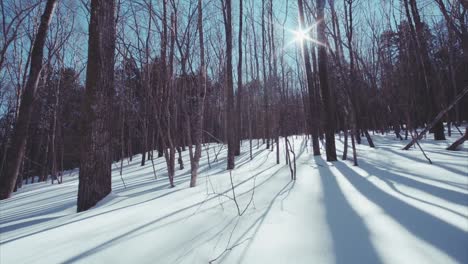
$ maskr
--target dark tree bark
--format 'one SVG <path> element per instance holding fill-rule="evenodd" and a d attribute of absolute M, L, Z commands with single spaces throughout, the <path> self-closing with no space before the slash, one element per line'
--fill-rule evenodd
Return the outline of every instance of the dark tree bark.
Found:
<path fill-rule="evenodd" d="M 39 80 L 42 69 L 43 51 L 51 18 L 56 5 L 57 0 L 48 0 L 45 7 L 34 43 L 31 53 L 29 75 L 21 100 L 19 112 L 13 132 L 11 142 L 11 146 L 8 150 L 6 156 L 7 161 L 4 173 L 0 177 L 0 200 L 9 198 L 16 184 L 20 168 L 25 152 L 28 130 L 33 109 L 33 105 L 35 98 Z"/>
<path fill-rule="evenodd" d="M 242 34 L 243 26 L 242 28 L 243 16 L 243 0 L 239 0 L 239 21 L 238 44 L 238 53 L 239 59 L 238 57 L 237 73 L 238 75 L 237 86 L 236 117 L 236 140 L 235 155 L 238 156 L 240 155 L 240 146 L 242 138 L 241 131 L 242 133 L 242 125 L 241 121 L 242 109 L 241 110 L 242 102 Z"/>
<path fill-rule="evenodd" d="M 263 87 L 263 95 L 264 117 L 264 142 L 266 138 L 266 149 L 270 149 L 270 127 L 269 104 L 269 94 L 267 73 L 266 54 L 266 44 L 267 40 L 266 36 L 265 19 L 265 1 L 267 0 L 262 0 L 262 20 L 261 24 L 262 36 L 262 57 Z"/>
<path fill-rule="evenodd" d="M 333 94 L 328 84 L 327 61 L 327 47 L 323 45 L 328 41 L 326 41 L 325 29 L 326 29 L 324 13 L 325 0 L 317 0 L 317 21 L 320 21 L 317 27 L 317 31 L 318 41 L 324 44 L 319 46 L 318 57 L 318 62 L 320 85 L 322 96 L 323 103 L 325 111 L 324 116 L 325 114 L 324 120 L 326 144 L 326 151 L 327 161 L 336 161 L 337 159 L 335 144 L 335 110 L 332 99 L 333 99 Z"/>
<path fill-rule="evenodd" d="M 418 141 L 422 139 L 424 135 L 440 121 L 445 114 L 449 111 L 467 94 L 468 94 L 468 87 L 466 87 L 452 102 L 452 103 L 440 112 L 438 114 L 431 123 L 430 123 L 419 133 L 417 137 L 413 138 L 413 140 L 404 147 L 403 150 L 407 150 L 412 146 Z"/>
<path fill-rule="evenodd" d="M 457 150 L 459 146 L 463 144 L 467 139 L 468 141 L 468 126 L 465 130 L 465 134 L 458 139 L 447 148 L 447 150 L 451 150 L 453 151 Z"/>
<path fill-rule="evenodd" d="M 364 131 L 364 133 L 365 135 L 369 145 L 371 148 L 375 148 L 375 146 L 371 137 L 368 131 L 367 130 L 366 128 Z"/>
<path fill-rule="evenodd" d="M 348 143 L 348 130 L 346 127 L 344 130 L 344 148 L 342 158 L 342 160 L 347 160 Z"/>
<path fill-rule="evenodd" d="M 429 78 L 435 74 L 433 68 L 429 55 L 427 44 L 424 37 L 424 25 L 420 17 L 416 1 L 414 0 L 404 0 L 406 15 L 410 25 L 412 35 L 416 43 L 417 48 L 416 52 L 418 53 L 420 60 L 420 65 L 422 70 L 422 74 L 424 78 L 424 82 L 427 92 L 427 99 L 430 104 L 430 107 L 432 111 L 431 118 L 435 117 L 438 113 L 440 111 L 438 95 L 436 85 Z M 442 119 L 433 126 L 434 138 L 436 140 L 445 140 L 444 128 Z M 414 22 L 414 28 L 412 23 L 412 22 Z"/>
<path fill-rule="evenodd" d="M 111 192 L 111 164 L 112 160 L 111 145 L 111 107 L 114 90 L 114 63 L 115 37 L 114 0 L 91 0 L 91 15 L 89 29 L 88 56 L 85 97 L 83 102 L 82 139 L 80 163 L 78 196 L 77 211 L 84 211 L 90 208 Z"/>
<path fill-rule="evenodd" d="M 224 0 L 224 12 L 226 40 L 226 77 L 226 81 L 227 107 L 226 105 L 227 117 L 228 151 L 227 170 L 234 169 L 235 163 L 234 157 L 235 151 L 235 140 L 234 107 L 233 83 L 232 54 L 232 21 L 231 4 L 231 0 Z"/>
<path fill-rule="evenodd" d="M 353 162 L 354 166 L 358 166 L 357 157 L 357 155 L 355 143 L 355 132 L 353 129 L 351 132 L 351 139 L 353 155 Z"/>
<path fill-rule="evenodd" d="M 195 187 L 198 174 L 199 162 L 201 157 L 203 133 L 203 123 L 204 105 L 204 101 L 206 93 L 206 76 L 205 53 L 204 46 L 203 23 L 203 15 L 202 0 L 198 0 L 198 20 L 197 24 L 199 36 L 200 54 L 200 81 L 197 87 L 197 94 L 195 95 L 196 99 L 195 106 L 195 113 L 193 129 L 193 139 L 195 147 L 195 152 L 193 158 L 191 154 L 191 176 L 190 187 Z M 188 147 L 191 148 L 191 145 Z"/>
<path fill-rule="evenodd" d="M 306 75 L 310 109 L 309 114 L 309 120 L 310 124 L 309 126 L 311 130 L 313 150 L 313 155 L 320 155 L 320 149 L 318 137 L 319 125 L 319 121 L 317 117 L 317 108 L 316 92 L 315 94 L 313 75 L 308 46 L 305 39 L 301 43 L 300 42 L 304 61 L 305 65 Z M 298 8 L 299 14 L 300 30 L 304 30 L 306 28 L 305 24 L 303 2 L 302 0 L 298 0 Z"/>

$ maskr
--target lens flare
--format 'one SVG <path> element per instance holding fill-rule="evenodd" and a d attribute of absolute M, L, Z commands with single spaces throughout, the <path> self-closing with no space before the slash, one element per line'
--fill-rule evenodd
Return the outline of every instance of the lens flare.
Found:
<path fill-rule="evenodd" d="M 310 37 L 307 36 L 307 32 L 303 30 L 296 30 L 298 31 L 293 31 L 294 35 L 295 41 L 299 42 L 303 43 L 302 42 Z"/>

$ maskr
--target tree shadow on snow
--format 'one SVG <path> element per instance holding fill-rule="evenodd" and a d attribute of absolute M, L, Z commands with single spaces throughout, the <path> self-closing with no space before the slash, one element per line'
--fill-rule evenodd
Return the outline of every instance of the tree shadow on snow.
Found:
<path fill-rule="evenodd" d="M 149 232 L 157 228 L 183 220 L 185 217 L 180 218 L 173 220 L 168 223 L 161 226 L 155 226 L 155 224 L 184 212 L 190 209 L 197 208 L 207 202 L 215 199 L 224 194 L 229 193 L 232 189 L 227 189 L 221 193 L 210 197 L 202 201 L 194 203 L 165 215 L 144 223 L 98 245 L 77 255 L 68 259 L 63 263 L 71 263 L 86 258 L 114 245 L 132 238 L 139 235 Z M 236 184 L 235 187 L 248 182 L 260 174 L 261 174 L 275 167 L 270 167 Z M 74 222 L 80 221 L 90 217 L 106 214 L 113 211 L 120 210 L 137 204 L 133 204 L 127 206 L 115 209 L 73 221 Z M 256 185 L 256 189 L 264 184 L 279 172 L 282 168 L 280 168 L 261 182 Z M 237 196 L 240 197 L 248 193 L 253 190 L 250 188 Z M 138 203 L 138 204 L 145 203 L 158 198 L 158 197 Z M 59 226 L 71 224 L 73 222 L 69 222 Z M 215 205 L 210 208 L 214 208 L 220 205 Z M 19 239 L 18 237 L 13 240 Z M 179 191 L 184 189 L 178 189 Z M 58 226 L 52 228 L 57 228 Z M 43 230 L 42 232 L 47 230 Z M 7 242 L 13 241 L 11 240 Z"/>
<path fill-rule="evenodd" d="M 293 188 L 294 186 L 293 181 L 290 181 L 280 189 L 272 198 L 263 214 L 260 215 L 251 225 L 247 227 L 244 232 L 231 244 L 234 245 L 238 244 L 247 239 L 248 239 L 247 244 L 243 250 L 240 256 L 239 263 L 241 263 L 247 254 L 248 251 L 251 246 L 254 239 L 258 233 L 264 221 L 268 215 L 272 208 L 275 202 L 279 197 L 285 193 L 288 193 L 288 189 Z M 226 254 L 218 260 L 222 261 L 229 255 Z M 247 237 L 251 232 L 253 229 L 253 232 L 250 237 Z"/>
<path fill-rule="evenodd" d="M 350 205 L 339 186 L 333 174 L 328 167 L 328 164 L 320 156 L 314 156 L 315 163 L 323 166 L 318 166 L 320 176 L 323 187 L 323 199 L 326 212 L 326 218 L 333 241 L 333 245 L 336 263 L 382 263 L 371 241 L 369 232 L 363 221 Z"/>
<path fill-rule="evenodd" d="M 456 260 L 461 263 L 467 263 L 468 259 L 468 252 L 465 248 L 468 243 L 468 237 L 465 231 L 447 223 L 438 218 L 410 205 L 391 195 L 383 191 L 370 182 L 365 178 L 357 173 L 346 164 L 341 162 L 336 162 L 335 166 L 354 187 L 363 195 L 378 206 L 387 214 L 413 234 L 431 244 Z"/>
<path fill-rule="evenodd" d="M 399 184 L 407 186 L 416 189 L 420 190 L 429 194 L 448 201 L 455 204 L 467 206 L 468 204 L 468 195 L 464 193 L 444 188 L 426 183 L 412 179 L 409 177 L 398 175 L 392 172 L 391 168 L 387 170 L 378 168 L 375 164 L 370 164 L 364 160 L 360 160 L 360 167 L 371 175 L 376 177 L 387 183 L 390 182 Z M 400 174 L 405 175 L 403 172 Z"/>
<path fill-rule="evenodd" d="M 428 166 L 432 166 L 439 167 L 453 173 L 463 176 L 468 176 L 467 171 L 468 173 L 468 168 L 465 168 L 465 171 L 460 170 L 449 166 L 447 165 L 459 165 L 457 164 L 450 163 L 448 162 L 444 162 L 444 164 L 440 163 L 441 162 L 430 164 L 428 164 L 427 160 L 421 157 L 422 158 L 415 157 L 409 154 L 411 153 L 403 150 L 399 151 L 398 151 L 391 149 L 386 149 L 391 152 L 392 152 L 397 155 L 401 156 L 412 161 L 420 163 L 424 163 L 428 165 Z"/>
<path fill-rule="evenodd" d="M 52 220 L 60 217 L 61 216 L 56 216 L 54 217 L 50 217 L 34 219 L 34 220 L 25 221 L 18 223 L 10 225 L 0 228 L 0 233 L 5 233 L 14 230 L 23 228 L 37 224 L 38 224 Z"/>
<path fill-rule="evenodd" d="M 385 170 L 389 170 L 394 173 L 392 174 L 399 175 L 404 175 L 417 179 L 427 180 L 428 181 L 440 183 L 449 186 L 454 187 L 462 191 L 466 191 L 468 188 L 468 182 L 465 183 L 461 182 L 454 181 L 448 180 L 443 180 L 419 174 L 413 173 L 408 170 L 403 169 L 395 167 L 386 167 L 381 169 Z M 377 162 L 373 162 L 368 161 L 364 162 L 367 163 L 371 166 L 376 166 L 380 165 L 381 167 L 381 164 L 377 164 Z M 361 160 L 360 163 L 362 163 Z"/>

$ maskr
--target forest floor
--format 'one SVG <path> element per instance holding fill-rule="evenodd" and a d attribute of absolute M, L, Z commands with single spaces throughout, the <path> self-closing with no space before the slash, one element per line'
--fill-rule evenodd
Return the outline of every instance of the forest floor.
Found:
<path fill-rule="evenodd" d="M 324 156 L 313 156 L 305 138 L 301 136 L 289 138 L 297 156 L 297 180 L 291 182 L 289 168 L 284 162 L 284 143 L 281 139 L 281 165 L 276 165 L 276 152 L 271 152 L 254 140 L 253 158 L 250 162 L 248 141 L 243 143 L 241 156 L 236 158 L 236 169 L 231 172 L 239 209 L 245 213 L 240 217 L 233 197 L 230 176 L 226 169 L 226 148 L 212 143 L 209 148 L 210 165 L 204 148 L 197 188 L 189 188 L 190 168 L 187 152 L 184 152 L 185 169 L 176 171 L 176 188 L 169 188 L 164 158 L 155 159 L 156 180 L 151 161 L 141 168 L 139 155 L 133 157 L 133 162 L 123 161 L 123 173 L 124 187 L 119 173 L 120 163 L 113 164 L 113 192 L 95 207 L 86 212 L 76 213 L 76 202 L 78 175 L 76 170 L 65 173 L 63 184 L 38 183 L 26 185 L 10 199 L 0 202 L 0 263 L 194 263 L 206 263 L 216 259 L 215 263 L 468 263 L 468 150 L 448 151 L 444 149 L 460 135 L 454 133 L 447 141 L 433 142 L 432 135 L 420 143 L 434 164 L 430 165 L 417 147 L 407 151 L 400 150 L 407 141 L 396 140 L 394 135 L 373 135 L 377 148 L 373 149 L 364 144 L 358 146 L 358 167 L 352 165 L 351 161 L 326 162 Z M 344 142 L 337 137 L 337 148 L 340 157 Z"/>

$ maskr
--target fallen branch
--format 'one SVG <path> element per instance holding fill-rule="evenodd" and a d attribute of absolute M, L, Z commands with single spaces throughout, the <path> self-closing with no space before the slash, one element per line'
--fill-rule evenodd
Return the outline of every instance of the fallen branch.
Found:
<path fill-rule="evenodd" d="M 417 137 L 413 138 L 413 140 L 404 147 L 403 150 L 407 150 L 423 137 L 427 132 L 439 122 L 441 118 L 457 104 L 468 92 L 468 87 L 466 87 L 452 102 L 451 104 L 440 112 L 439 113 L 429 125 L 421 131 Z"/>
<path fill-rule="evenodd" d="M 465 134 L 448 147 L 447 150 L 456 151 L 458 147 L 459 146 L 465 142 L 467 139 L 468 141 L 468 127 L 466 127 L 465 132 Z"/>
<path fill-rule="evenodd" d="M 216 137 L 207 131 L 205 130 L 202 131 L 204 132 L 211 137 L 217 141 L 218 143 L 225 144 L 222 140 Z"/>
<path fill-rule="evenodd" d="M 459 128 L 456 124 L 453 124 L 460 134 L 461 135 L 463 136 L 463 134 Z"/>

